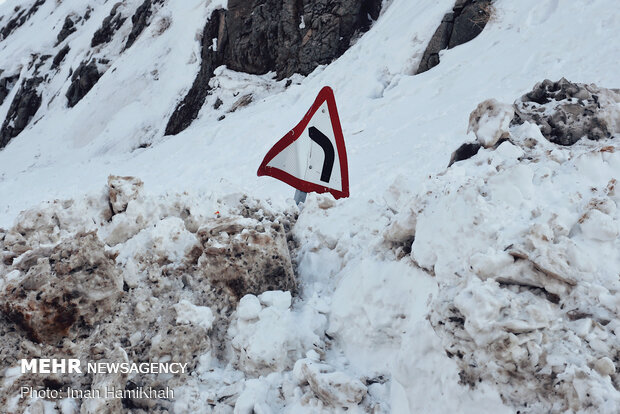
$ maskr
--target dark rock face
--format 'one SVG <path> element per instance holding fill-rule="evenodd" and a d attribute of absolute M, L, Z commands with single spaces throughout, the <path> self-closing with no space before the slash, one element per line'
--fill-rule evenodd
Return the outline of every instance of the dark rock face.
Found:
<path fill-rule="evenodd" d="M 319 65 L 328 64 L 346 51 L 355 35 L 368 29 L 371 23 L 368 16 L 373 19 L 378 18 L 382 0 L 285 0 L 281 1 L 261 0 L 229 0 L 227 10 L 218 10 L 213 13 L 207 24 L 203 33 L 200 71 L 187 95 L 174 111 L 166 128 L 166 135 L 173 135 L 185 129 L 196 117 L 209 91 L 208 83 L 216 67 L 224 65 L 233 70 L 254 74 L 264 74 L 271 71 L 276 71 L 279 80 L 296 73 L 307 75 Z"/>
<path fill-rule="evenodd" d="M 125 50 L 132 46 L 135 41 L 149 23 L 148 21 L 152 13 L 152 8 L 154 4 L 160 3 L 164 0 L 145 0 L 137 9 L 135 13 L 131 18 L 133 26 L 126 43 Z"/>
<path fill-rule="evenodd" d="M 219 9 L 213 12 L 203 32 L 202 40 L 201 59 L 201 66 L 199 72 L 186 96 L 179 104 L 170 118 L 166 127 L 165 135 L 174 135 L 182 131 L 190 125 L 192 121 L 196 118 L 204 102 L 209 90 L 208 82 L 212 78 L 214 69 L 223 63 L 223 52 L 226 48 L 227 36 L 225 35 L 226 27 L 225 22 L 226 10 Z M 210 43 L 213 38 L 218 38 L 217 50 L 213 51 Z M 220 37 L 220 33 L 222 42 L 219 41 Z"/>
<path fill-rule="evenodd" d="M 482 146 L 480 143 L 474 142 L 476 143 L 465 143 L 460 146 L 452 155 L 450 160 L 448 166 L 449 167 L 456 162 L 462 161 L 470 158 L 477 154 Z"/>
<path fill-rule="evenodd" d="M 19 78 L 19 73 L 14 75 L 0 78 L 0 105 L 2 105 L 4 101 L 12 89 Z M 1 70 L 0 73 L 1 76 Z"/>
<path fill-rule="evenodd" d="M 109 42 L 112 38 L 113 34 L 120 28 L 126 19 L 118 10 L 121 4 L 120 2 L 115 4 L 110 13 L 103 21 L 101 27 L 95 32 L 91 41 L 91 47 L 95 47 L 101 44 Z"/>
<path fill-rule="evenodd" d="M 491 15 L 491 4 L 492 0 L 457 0 L 452 12 L 446 14 L 430 41 L 425 51 L 417 71 L 418 74 L 426 71 L 439 64 L 439 51 L 448 48 L 452 48 L 467 42 L 471 40 L 480 34 L 486 25 Z"/>
<path fill-rule="evenodd" d="M 37 90 L 37 86 L 44 80 L 40 77 L 36 77 L 24 80 L 20 88 L 10 106 L 5 120 L 0 131 L 0 149 L 5 147 L 9 142 L 13 138 L 23 131 L 38 110 L 41 104 L 41 96 Z"/>
<path fill-rule="evenodd" d="M 51 58 L 52 58 L 52 55 L 46 54 L 38 57 L 34 64 L 34 68 L 35 68 L 34 74 L 37 75 L 39 74 L 39 70 L 44 64 L 45 66 L 45 62 Z"/>
<path fill-rule="evenodd" d="M 232 69 L 257 74 L 263 74 L 272 70 L 278 71 L 278 78 L 282 79 L 295 73 L 308 74 L 319 65 L 327 64 L 346 51 L 354 34 L 360 31 L 367 30 L 370 24 L 368 14 L 377 19 L 381 2 L 349 0 L 289 1 L 277 2 L 261 0 L 248 1 L 242 0 L 230 0 L 228 6 L 228 11 L 226 21 L 229 49 L 226 54 L 226 65 Z M 300 29 L 302 18 L 304 23 Z M 265 45 L 259 48 L 255 45 Z"/>
<path fill-rule="evenodd" d="M 37 12 L 41 5 L 45 4 L 45 0 L 36 0 L 27 12 L 24 8 L 20 10 L 17 8 L 14 10 L 19 13 L 12 19 L 8 21 L 6 25 L 0 30 L 0 41 L 6 38 L 14 31 L 18 28 L 22 26 L 33 14 Z"/>
<path fill-rule="evenodd" d="M 448 46 L 450 48 L 466 43 L 478 36 L 482 32 L 488 21 L 491 15 L 490 8 L 491 0 L 481 1 L 477 1 L 458 1 L 453 10 L 455 17 L 452 32 Z"/>
<path fill-rule="evenodd" d="M 88 93 L 97 82 L 102 75 L 99 71 L 95 61 L 91 60 L 89 63 L 83 62 L 80 65 L 75 71 L 72 76 L 72 82 L 67 91 L 66 96 L 68 100 L 68 106 L 73 107 Z"/>
<path fill-rule="evenodd" d="M 75 23 L 71 16 L 67 16 L 63 25 L 63 26 L 57 36 L 57 40 L 56 45 L 57 45 L 64 41 L 66 38 L 77 30 L 75 27 Z"/>
<path fill-rule="evenodd" d="M 70 48 L 68 44 L 67 44 L 57 53 L 53 60 L 52 65 L 52 69 L 57 68 L 64 59 L 70 50 Z"/>
<path fill-rule="evenodd" d="M 607 109 L 620 102 L 620 93 L 592 85 L 573 83 L 563 78 L 556 82 L 545 80 L 534 87 L 532 91 L 526 94 L 515 102 L 515 116 L 510 125 L 518 125 L 527 121 L 540 126 L 541 132 L 549 141 L 562 145 L 572 145 L 583 137 L 593 140 L 597 140 L 610 137 L 613 130 L 612 120 L 613 116 L 609 116 Z"/>
<path fill-rule="evenodd" d="M 23 18 L 25 13 L 24 9 L 20 10 L 16 10 L 18 13 L 13 19 L 9 20 L 5 26 L 0 31 L 0 40 L 2 40 L 9 36 L 13 31 L 19 27 L 25 22 L 25 18 Z"/>

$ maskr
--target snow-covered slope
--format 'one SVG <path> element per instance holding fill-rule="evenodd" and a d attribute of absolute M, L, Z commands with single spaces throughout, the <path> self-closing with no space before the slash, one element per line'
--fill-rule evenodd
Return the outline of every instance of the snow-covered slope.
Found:
<path fill-rule="evenodd" d="M 20 73 L 20 80 L 47 74 L 40 108 L 25 130 L 0 151 L 0 227 L 11 228 L 21 211 L 58 198 L 79 200 L 67 209 L 77 218 L 59 230 L 60 238 L 99 226 L 102 239 L 117 226 L 98 217 L 106 206 L 101 190 L 110 174 L 140 177 L 145 190 L 122 220 L 139 220 L 141 233 L 122 239 L 116 261 L 135 270 L 124 275 L 132 284 L 149 283 L 148 270 L 137 271 L 144 250 L 174 252 L 173 266 L 197 237 L 182 226 L 182 205 L 205 221 L 217 215 L 240 216 L 246 197 L 254 209 L 294 217 L 293 190 L 278 181 L 255 175 L 266 150 L 300 120 L 322 86 L 330 85 L 335 91 L 349 158 L 351 198 L 336 201 L 311 194 L 291 231 L 299 290 L 290 307 L 285 294 L 245 299 L 231 318 L 225 337 L 235 350 L 230 361 L 205 352 L 191 379 L 178 389 L 178 400 L 167 408 L 179 412 L 273 412 L 333 412 L 347 406 L 350 412 L 609 412 L 620 411 L 618 336 L 618 201 L 611 185 L 620 174 L 615 140 L 565 148 L 549 143 L 531 124 L 510 129 L 513 140 L 446 169 L 452 152 L 466 140 L 469 113 L 488 97 L 509 104 L 544 79 L 567 79 L 611 88 L 619 86 L 620 14 L 614 1 L 496 0 L 491 20 L 480 35 L 468 43 L 442 52 L 439 66 L 414 77 L 424 50 L 444 14 L 455 5 L 451 0 L 385 0 L 380 17 L 340 58 L 306 76 L 276 81 L 275 74 L 256 76 L 219 68 L 211 81 L 214 91 L 191 126 L 176 136 L 163 136 L 167 119 L 189 88 L 200 66 L 200 34 L 211 11 L 223 5 L 220 0 L 165 1 L 155 7 L 150 23 L 129 49 L 123 49 L 132 24 L 126 19 L 110 42 L 91 48 L 92 36 L 115 5 L 112 0 L 46 2 L 21 26 L 0 42 L 0 76 Z M 72 109 L 67 107 L 65 95 L 78 64 L 96 58 L 106 73 Z M 90 8 L 90 18 L 79 20 L 80 29 L 63 41 L 72 47 L 57 70 L 34 54 L 58 53 L 64 43 L 54 46 L 67 15 L 84 16 Z M 16 5 L 35 2 L 9 0 L 0 5 L 3 26 Z M 542 266 L 553 280 L 534 283 L 526 276 Z M 119 9 L 129 16 L 143 1 L 122 1 Z M 228 112 L 240 96 L 252 93 L 251 104 Z M 6 116 L 18 83 L 0 107 L 0 120 Z M 566 287 L 554 277 L 558 272 L 572 277 Z M 506 284 L 513 275 L 525 275 L 526 283 Z M 41 206 L 44 216 L 57 207 Z M 528 138 L 540 144 L 528 150 Z M 7 282 L 18 274 L 0 275 Z M 540 264 L 541 254 L 552 263 Z"/>
<path fill-rule="evenodd" d="M 468 115 L 480 101 L 492 97 L 509 103 L 542 79 L 566 79 L 612 87 L 617 84 L 615 67 L 618 46 L 610 40 L 618 30 L 618 16 L 609 12 L 609 3 L 599 0 L 585 6 L 552 2 L 496 2 L 497 14 L 480 36 L 468 43 L 445 53 L 439 66 L 430 73 L 411 76 L 430 36 L 444 13 L 452 7 L 451 1 L 396 1 L 388 2 L 380 19 L 345 55 L 328 67 L 319 69 L 302 82 L 283 90 L 283 84 L 225 72 L 220 76 L 222 87 L 236 93 L 245 86 L 260 93 L 251 106 L 215 122 L 223 113 L 211 110 L 212 101 L 205 104 L 201 118 L 179 136 L 162 138 L 162 132 L 169 114 L 191 84 L 198 65 L 199 47 L 196 39 L 212 7 L 203 1 L 164 3 L 160 18 L 170 17 L 170 28 L 155 37 L 158 16 L 132 47 L 123 53 L 77 106 L 68 110 L 63 96 L 68 86 L 69 66 L 74 68 L 83 60 L 92 35 L 112 6 L 111 2 L 93 2 L 92 18 L 85 22 L 89 32 L 74 40 L 61 75 L 56 77 L 58 98 L 38 112 L 46 115 L 2 151 L 0 199 L 1 225 L 8 226 L 17 212 L 44 198 L 69 197 L 77 191 L 99 188 L 109 173 L 140 176 L 152 191 L 176 191 L 180 181 L 198 191 L 225 191 L 230 188 L 278 201 L 290 196 L 291 191 L 273 180 L 256 178 L 256 169 L 266 150 L 302 117 L 323 84 L 334 88 L 350 155 L 350 173 L 353 198 L 376 198 L 401 172 L 419 178 L 443 168 L 450 154 L 464 139 Z M 85 8 L 84 2 L 61 2 L 61 10 L 49 17 L 54 2 L 46 2 L 40 12 L 1 44 L 3 62 L 26 65 L 33 51 L 55 42 L 55 35 L 68 11 Z M 152 142 L 157 144 L 145 151 L 139 145 Z M 121 41 L 104 47 L 119 50 Z M 9 96 L 0 111 L 0 116 L 8 108 Z"/>

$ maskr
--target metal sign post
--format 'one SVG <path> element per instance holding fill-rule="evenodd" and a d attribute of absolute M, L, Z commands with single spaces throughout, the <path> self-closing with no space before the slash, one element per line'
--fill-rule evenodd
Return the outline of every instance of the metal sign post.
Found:
<path fill-rule="evenodd" d="M 301 203 L 305 203 L 306 199 L 307 193 L 299 190 L 297 189 L 295 193 L 294 199 L 296 204 L 299 206 Z"/>

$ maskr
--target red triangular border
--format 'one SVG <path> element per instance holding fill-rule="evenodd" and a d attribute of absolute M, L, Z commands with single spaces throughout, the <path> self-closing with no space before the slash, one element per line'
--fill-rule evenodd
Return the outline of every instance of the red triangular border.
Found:
<path fill-rule="evenodd" d="M 282 138 L 268 151 L 257 172 L 258 177 L 264 175 L 271 176 L 284 182 L 304 192 L 331 193 L 336 199 L 349 197 L 349 191 L 348 168 L 345 143 L 338 114 L 333 90 L 327 86 L 322 88 L 312 106 L 300 122 L 287 134 Z M 268 163 L 278 154 L 299 138 L 316 112 L 325 101 L 327 102 L 332 126 L 336 143 L 341 175 L 342 191 L 336 190 L 300 179 L 278 168 L 267 166 Z"/>

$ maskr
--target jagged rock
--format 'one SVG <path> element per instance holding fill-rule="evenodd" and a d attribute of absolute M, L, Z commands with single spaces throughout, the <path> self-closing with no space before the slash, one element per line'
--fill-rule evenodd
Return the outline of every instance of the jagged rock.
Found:
<path fill-rule="evenodd" d="M 492 6 L 491 5 L 492 0 L 457 0 L 452 11 L 446 14 L 431 39 L 424 53 L 418 68 L 417 73 L 422 73 L 439 64 L 439 52 L 444 49 L 455 47 L 471 40 L 480 34 L 486 25 L 491 15 Z"/>
<path fill-rule="evenodd" d="M 448 47 L 453 28 L 454 20 L 454 13 L 447 13 L 443 18 L 439 26 L 436 30 L 425 51 L 418 69 L 417 73 L 422 73 L 439 64 L 439 51 Z"/>
<path fill-rule="evenodd" d="M 68 106 L 73 107 L 88 93 L 101 77 L 102 73 L 100 73 L 95 60 L 91 60 L 89 63 L 83 62 L 78 67 L 73 73 L 71 80 L 73 80 L 67 91 L 66 96 L 68 100 Z"/>
<path fill-rule="evenodd" d="M 215 284 L 224 286 L 230 295 L 238 299 L 247 294 L 257 295 L 266 291 L 273 290 L 291 291 L 295 289 L 295 281 L 285 233 L 282 225 L 275 223 L 262 223 L 252 219 L 239 220 L 235 219 L 214 219 L 206 224 L 204 228 L 198 231 L 197 235 L 201 241 L 202 253 L 198 260 L 198 266 L 205 276 Z"/>
<path fill-rule="evenodd" d="M 154 4 L 161 3 L 163 0 L 144 0 L 144 2 L 139 6 L 134 14 L 131 19 L 133 26 L 126 43 L 125 50 L 132 46 L 135 41 L 149 23 L 148 21 L 152 13 L 151 9 Z"/>
<path fill-rule="evenodd" d="M 122 292 L 122 277 L 115 264 L 113 255 L 106 252 L 104 246 L 93 232 L 79 234 L 62 242 L 53 248 L 44 246 L 27 252 L 10 270 L 24 276 L 13 282 L 9 282 L 0 296 L 1 309 L 7 317 L 26 332 L 34 342 L 51 342 L 75 333 L 69 333 L 74 324 L 77 330 L 86 330 L 102 318 L 105 311 L 112 308 L 118 295 Z"/>
<path fill-rule="evenodd" d="M 48 60 L 53 56 L 51 55 L 47 54 L 45 55 L 41 55 L 38 59 L 38 60 L 34 66 L 35 70 L 34 69 L 34 74 L 39 74 L 39 70 L 45 63 Z"/>
<path fill-rule="evenodd" d="M 123 4 L 118 1 L 113 7 L 109 15 L 104 19 L 100 28 L 95 32 L 91 41 L 91 47 L 97 46 L 101 44 L 109 42 L 112 38 L 113 34 L 120 28 L 126 19 L 117 9 Z"/>
<path fill-rule="evenodd" d="M 18 28 L 22 26 L 33 14 L 37 12 L 41 5 L 45 4 L 45 0 L 37 0 L 26 13 L 26 9 L 19 10 L 19 6 L 14 10 L 19 13 L 14 18 L 9 21 L 5 27 L 0 30 L 0 41 L 5 39 Z"/>
<path fill-rule="evenodd" d="M 19 78 L 19 73 L 14 75 L 0 78 L 0 105 L 2 105 L 4 101 L 15 85 Z"/>
<path fill-rule="evenodd" d="M 0 149 L 5 147 L 9 142 L 13 138 L 23 131 L 38 110 L 41 104 L 41 96 L 37 89 L 38 85 L 44 80 L 40 77 L 34 77 L 23 81 L 9 108 L 6 118 L 0 130 Z"/>
<path fill-rule="evenodd" d="M 225 65 L 232 70 L 254 74 L 264 74 L 274 70 L 279 80 L 296 73 L 307 75 L 320 65 L 329 63 L 346 51 L 355 35 L 368 29 L 372 19 L 378 18 L 381 6 L 381 0 L 331 0 L 309 1 L 285 0 L 281 2 L 272 2 L 264 0 L 230 0 L 228 4 L 228 10 L 216 10 L 207 23 L 202 37 L 201 69 L 190 90 L 171 116 L 166 128 L 166 135 L 173 135 L 183 130 L 196 118 L 209 90 L 208 83 L 216 66 Z"/>
<path fill-rule="evenodd" d="M 612 133 L 620 133 L 620 111 L 617 106 L 620 101 L 620 91 L 602 88 L 596 86 L 570 82 L 563 78 L 556 82 L 545 80 L 534 87 L 532 91 L 526 94 L 516 101 L 514 105 L 516 114 L 511 125 L 519 125 L 527 121 L 539 126 L 542 134 L 550 141 L 562 145 L 572 145 L 585 136 L 592 141 L 610 137 Z"/>
<path fill-rule="evenodd" d="M 17 28 L 21 26 L 20 21 L 24 14 L 26 9 L 19 9 L 18 5 L 15 10 L 17 14 L 13 19 L 9 20 L 5 26 L 0 31 L 0 40 L 4 40 L 7 37 Z"/>
<path fill-rule="evenodd" d="M 67 16 L 63 25 L 63 26 L 57 36 L 57 40 L 56 45 L 58 45 L 66 39 L 66 38 L 77 30 L 75 27 L 75 23 L 72 17 L 73 16 Z"/>
<path fill-rule="evenodd" d="M 51 68 L 53 69 L 58 67 L 60 64 L 64 59 L 70 50 L 70 48 L 68 44 L 67 44 L 57 53 L 53 60 Z"/>
<path fill-rule="evenodd" d="M 470 2 L 465 1 L 459 2 L 455 6 L 455 17 L 452 32 L 448 46 L 450 48 L 466 43 L 478 36 L 483 30 L 491 16 L 491 0 L 475 0 Z"/>
<path fill-rule="evenodd" d="M 91 14 L 93 10 L 90 6 L 88 6 L 83 18 L 84 18 L 85 21 L 89 20 L 91 16 Z"/>

